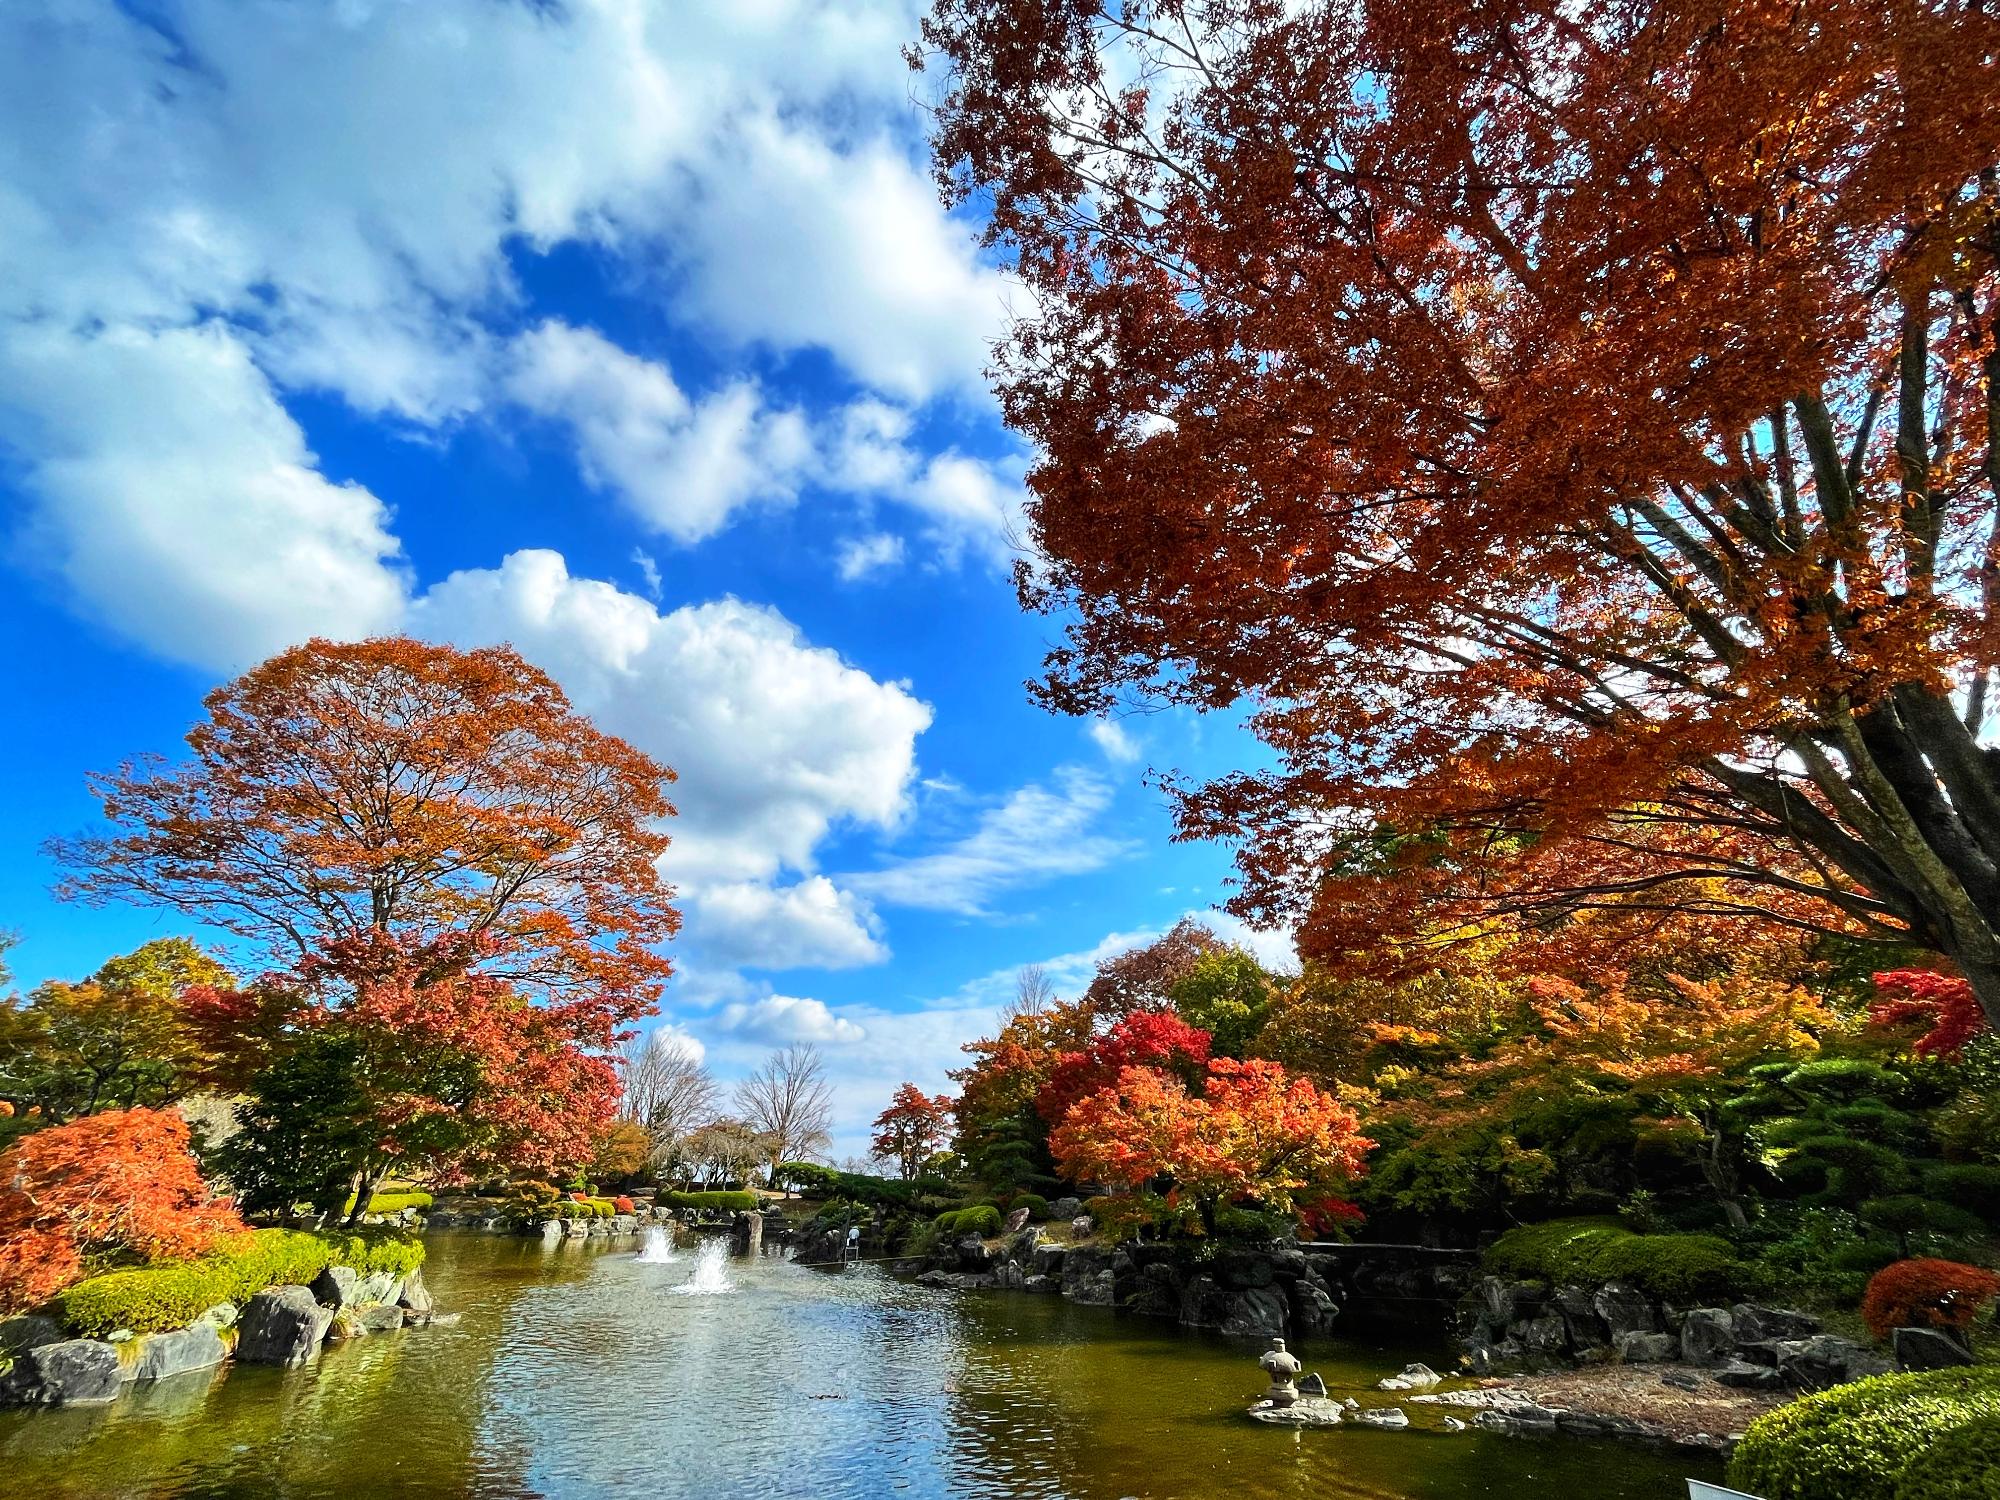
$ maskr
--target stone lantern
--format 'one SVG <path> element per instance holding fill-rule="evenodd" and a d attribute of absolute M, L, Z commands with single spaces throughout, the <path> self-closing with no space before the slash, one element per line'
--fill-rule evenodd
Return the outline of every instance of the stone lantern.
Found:
<path fill-rule="evenodd" d="M 1290 1406 L 1299 1399 L 1299 1392 L 1295 1382 L 1302 1368 L 1301 1362 L 1287 1350 L 1284 1338 L 1273 1338 L 1270 1350 L 1259 1359 L 1260 1367 L 1270 1376 L 1270 1383 L 1265 1395 L 1266 1399 L 1277 1406 Z"/>

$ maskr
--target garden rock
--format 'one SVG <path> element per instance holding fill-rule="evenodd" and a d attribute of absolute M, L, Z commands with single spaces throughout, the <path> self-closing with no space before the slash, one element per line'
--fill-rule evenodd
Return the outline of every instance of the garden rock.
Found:
<path fill-rule="evenodd" d="M 54 1319 L 43 1315 L 23 1314 L 0 1321 L 0 1354 L 15 1355 L 28 1350 L 63 1341 L 65 1334 L 60 1324 Z"/>
<path fill-rule="evenodd" d="M 427 1313 L 433 1311 L 433 1301 L 422 1276 L 422 1271 L 418 1269 L 410 1273 L 404 1280 L 399 1304 L 408 1311 L 415 1313 Z"/>
<path fill-rule="evenodd" d="M 378 1271 L 362 1277 L 355 1286 L 353 1301 L 357 1305 L 396 1304 L 401 1294 L 401 1278 L 389 1271 Z"/>
<path fill-rule="evenodd" d="M 219 1330 L 232 1327 L 238 1322 L 239 1310 L 233 1302 L 223 1301 L 205 1310 L 195 1321 L 199 1324 L 205 1324 Z"/>
<path fill-rule="evenodd" d="M 1524 1320 L 1516 1325 L 1522 1344 L 1529 1353 L 1547 1356 L 1558 1356 L 1568 1353 L 1568 1334 L 1564 1318 L 1555 1312 L 1538 1317 Z"/>
<path fill-rule="evenodd" d="M 1328 1427 L 1340 1425 L 1344 1415 L 1343 1407 L 1338 1403 L 1319 1397 L 1301 1395 L 1298 1399 L 1283 1407 L 1267 1400 L 1258 1403 L 1249 1409 L 1250 1418 L 1266 1424 L 1295 1427 Z"/>
<path fill-rule="evenodd" d="M 185 1373 L 212 1368 L 222 1363 L 229 1353 L 227 1347 L 214 1325 L 199 1322 L 184 1329 L 149 1336 L 141 1342 L 138 1358 L 130 1367 L 132 1378 L 137 1381 L 154 1381 Z"/>
<path fill-rule="evenodd" d="M 1144 1267 L 1136 1276 L 1127 1279 L 1121 1294 L 1121 1305 L 1133 1314 L 1174 1318 L 1178 1316 L 1182 1297 L 1182 1287 L 1180 1277 L 1171 1265 L 1155 1264 Z"/>
<path fill-rule="evenodd" d="M 1580 1286 L 1566 1286 L 1558 1289 L 1551 1300 L 1567 1327 L 1570 1343 L 1578 1352 L 1609 1345 L 1610 1337 L 1596 1311 L 1592 1293 Z"/>
<path fill-rule="evenodd" d="M 1735 1343 L 1734 1320 L 1727 1310 L 1716 1308 L 1695 1308 L 1686 1313 L 1681 1325 L 1680 1340 L 1682 1358 L 1689 1363 L 1707 1366 L 1721 1363 L 1730 1355 Z"/>
<path fill-rule="evenodd" d="M 1292 1284 L 1289 1293 L 1294 1321 L 1300 1334 L 1306 1336 L 1324 1333 L 1331 1328 L 1340 1310 L 1330 1294 L 1323 1286 L 1311 1280 L 1303 1279 Z"/>
<path fill-rule="evenodd" d="M 1030 1263 L 1033 1274 L 1048 1277 L 1060 1277 L 1067 1254 L 1067 1247 L 1051 1244 L 1037 1244 L 1033 1250 Z"/>
<path fill-rule="evenodd" d="M 1027 1226 L 1031 1217 L 1030 1209 L 1023 1207 L 1012 1211 L 1007 1215 L 1003 1226 L 1006 1233 L 1011 1234 L 1018 1233 Z"/>
<path fill-rule="evenodd" d="M 1226 1335 L 1282 1336 L 1286 1328 L 1286 1306 L 1283 1294 L 1271 1287 L 1253 1287 L 1237 1294 L 1219 1330 Z"/>
<path fill-rule="evenodd" d="M 1671 1334 L 1642 1332 L 1624 1332 L 1614 1338 L 1614 1347 L 1617 1358 L 1625 1364 L 1655 1364 L 1671 1362 L 1679 1356 L 1680 1342 Z"/>
<path fill-rule="evenodd" d="M 1868 1374 L 1884 1372 L 1870 1367 L 1879 1362 L 1879 1357 L 1850 1340 L 1829 1335 L 1817 1335 L 1804 1340 L 1776 1342 L 1777 1369 L 1790 1384 L 1809 1391 L 1824 1389 Z"/>
<path fill-rule="evenodd" d="M 1442 1377 L 1421 1362 L 1408 1365 L 1397 1375 L 1385 1378 L 1378 1383 L 1376 1388 L 1385 1391 L 1426 1391 L 1441 1383 Z"/>
<path fill-rule="evenodd" d="M 0 1402 L 36 1405 L 101 1404 L 115 1399 L 122 1393 L 124 1381 L 117 1348 L 108 1342 L 89 1339 L 71 1339 L 40 1345 L 21 1351 L 6 1374 L 0 1377 Z"/>
<path fill-rule="evenodd" d="M 1078 1237 L 1088 1237 L 1094 1231 L 1094 1221 L 1086 1215 L 1079 1215 L 1071 1218 L 1070 1225 L 1072 1234 Z"/>
<path fill-rule="evenodd" d="M 1799 1312 L 1744 1303 L 1732 1307 L 1731 1314 L 1737 1343 L 1759 1341 L 1798 1340 L 1810 1337 L 1821 1330 L 1817 1319 Z"/>
<path fill-rule="evenodd" d="M 1302 1377 L 1296 1382 L 1301 1397 L 1325 1397 L 1328 1391 L 1322 1376 L 1316 1371 Z"/>
<path fill-rule="evenodd" d="M 1357 1416 L 1357 1420 L 1365 1424 L 1379 1428 L 1400 1429 L 1409 1427 L 1410 1423 L 1406 1414 L 1400 1407 L 1361 1410 Z"/>
<path fill-rule="evenodd" d="M 1230 1295 L 1212 1276 L 1202 1273 L 1190 1279 L 1183 1291 L 1179 1321 L 1183 1326 L 1206 1329 L 1219 1328 L 1230 1311 Z"/>
<path fill-rule="evenodd" d="M 1954 1368 L 1973 1364 L 1973 1357 L 1962 1344 L 1942 1330 L 1917 1327 L 1902 1327 L 1892 1331 L 1892 1348 L 1897 1367 L 1905 1372 Z"/>
<path fill-rule="evenodd" d="M 261 1291 L 248 1301 L 241 1316 L 236 1357 L 244 1362 L 290 1366 L 315 1359 L 333 1317 L 333 1310 L 319 1305 L 309 1287 L 282 1286 Z"/>
<path fill-rule="evenodd" d="M 1634 1287 L 1617 1283 L 1609 1283 L 1597 1290 L 1590 1301 L 1597 1318 L 1602 1320 L 1615 1347 L 1621 1335 L 1629 1333 L 1656 1333 L 1660 1326 L 1650 1299 Z"/>
<path fill-rule="evenodd" d="M 1750 1363 L 1740 1360 L 1731 1360 L 1715 1371 L 1715 1378 L 1718 1383 L 1735 1388 L 1757 1390 L 1775 1390 L 1783 1387 L 1784 1379 L 1774 1366 Z"/>
<path fill-rule="evenodd" d="M 310 1288 L 316 1300 L 323 1305 L 337 1309 L 355 1304 L 359 1275 L 352 1267 L 331 1265 L 321 1271 L 311 1284 Z"/>
<path fill-rule="evenodd" d="M 1056 1221 L 1073 1220 L 1081 1214 L 1081 1202 L 1071 1195 L 1056 1199 L 1050 1206 L 1050 1217 Z"/>

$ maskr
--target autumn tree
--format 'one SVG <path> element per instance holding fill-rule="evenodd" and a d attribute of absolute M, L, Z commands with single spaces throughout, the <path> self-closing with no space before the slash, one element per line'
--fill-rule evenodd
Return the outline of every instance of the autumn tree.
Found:
<path fill-rule="evenodd" d="M 2000 625 L 2000 195 L 2000 20 L 1981 5 L 1827 1 L 1793 8 L 1619 0 L 1603 5 L 1213 0 L 936 0 L 913 61 L 934 76 L 936 170 L 949 200 L 985 210 L 988 241 L 1033 293 L 995 364 L 1006 418 L 1037 449 L 1027 521 L 1042 561 L 1020 573 L 1025 602 L 1070 620 L 1040 693 L 1056 709 L 1092 714 L 1133 695 L 1212 709 L 1249 700 L 1273 767 L 1179 790 L 1182 832 L 1239 839 L 1244 916 L 1302 923 L 1307 954 L 1388 953 L 1376 938 L 1624 903 L 1743 913 L 1932 946 L 1965 973 L 1989 1018 L 2000 1017 L 2000 774 L 1988 752 Z"/>
<path fill-rule="evenodd" d="M 1184 917 L 1161 937 L 1100 961 L 1081 1001 L 1105 1026 L 1137 1010 L 1171 1010 L 1173 987 L 1187 976 L 1202 956 L 1222 951 L 1226 946 L 1211 928 L 1191 917 Z"/>
<path fill-rule="evenodd" d="M 1291 1077 L 1276 1063 L 1214 1058 L 1198 1092 L 1173 1075 L 1149 1068 L 1127 1068 L 1114 1083 L 1076 1103 L 1050 1138 L 1057 1163 L 1069 1180 L 1097 1182 L 1132 1193 L 1158 1192 L 1170 1211 L 1214 1234 L 1220 1207 L 1243 1202 L 1286 1217 L 1344 1195 L 1361 1173 L 1370 1142 L 1361 1135 L 1355 1114 L 1302 1078 Z"/>
<path fill-rule="evenodd" d="M 1059 1125 L 1072 1107 L 1083 1098 L 1115 1084 L 1127 1069 L 1144 1068 L 1179 1077 L 1184 1082 L 1198 1085 L 1210 1057 L 1211 1037 L 1207 1031 L 1191 1026 L 1173 1014 L 1141 1009 L 1128 1014 L 1113 1027 L 1080 1050 L 1062 1052 L 1034 1098 L 1035 1110 L 1050 1128 Z"/>
<path fill-rule="evenodd" d="M 214 1200 L 190 1151 L 188 1129 L 174 1110 L 139 1109 L 102 1111 L 25 1137 L 0 1156 L 0 1313 L 33 1306 L 98 1265 L 184 1258 L 207 1251 L 221 1235 L 244 1228 L 228 1204 Z"/>
<path fill-rule="evenodd" d="M 1261 1029 L 1280 988 L 1278 980 L 1247 951 L 1231 946 L 1201 954 L 1169 991 L 1176 1013 L 1187 1023 L 1210 1034 L 1215 1053 L 1242 1058 Z"/>
<path fill-rule="evenodd" d="M 738 1085 L 735 1096 L 738 1110 L 751 1127 L 765 1139 L 771 1181 L 775 1183 L 779 1164 L 808 1158 L 823 1151 L 830 1142 L 832 1092 L 819 1051 L 809 1044 L 799 1044 L 774 1051 L 759 1069 Z"/>
<path fill-rule="evenodd" d="M 656 826 L 673 811 L 661 789 L 673 773 L 573 711 L 556 683 L 505 647 L 468 651 L 396 637 L 347 645 L 319 640 L 285 651 L 209 695 L 184 764 L 139 763 L 92 779 L 109 830 L 55 843 L 71 897 L 165 905 L 223 926 L 256 945 L 283 976 L 238 1018 L 265 1023 L 267 1040 L 312 1034 L 316 1046 L 348 1027 L 357 1081 L 329 1105 L 382 1110 L 357 1133 L 373 1143 L 351 1186 L 360 1205 L 389 1160 L 434 1156 L 450 1170 L 508 1140 L 537 1157 L 573 1145 L 556 1094 L 577 1089 L 576 1128 L 596 1129 L 621 1028 L 651 1011 L 670 966 L 655 950 L 678 926 L 656 863 L 668 842 Z M 513 1114 L 475 1120 L 474 1145 L 412 1148 L 417 1121 L 438 1129 L 469 1098 Z M 275 1059 L 232 1047 L 239 1083 Z M 399 1027 L 417 1037 L 408 1066 L 393 1055 Z M 294 1007 L 296 1025 L 273 1025 L 263 1002 Z"/>
<path fill-rule="evenodd" d="M 912 1181 L 919 1175 L 928 1159 L 944 1145 L 950 1134 L 953 1102 L 949 1095 L 928 1096 L 913 1083 L 905 1083 L 898 1088 L 887 1108 L 873 1121 L 875 1133 L 871 1141 L 871 1154 L 896 1165 L 901 1180 Z"/>
<path fill-rule="evenodd" d="M 962 1048 L 971 1061 L 949 1075 L 961 1090 L 955 1106 L 955 1150 L 981 1180 L 998 1193 L 1052 1183 L 1044 1122 L 1036 1108 L 1036 1098 L 1065 1053 L 1087 1048 L 1095 1032 L 1095 1014 L 1082 1002 L 1058 1002 L 1032 1013 L 1018 1014 L 1005 1021 L 992 1036 L 977 1039 Z"/>
<path fill-rule="evenodd" d="M 679 1144 L 674 1161 L 686 1173 L 709 1185 L 746 1181 L 757 1162 L 771 1158 L 770 1143 L 766 1137 L 745 1120 L 721 1118 L 696 1127 Z"/>
<path fill-rule="evenodd" d="M 1002 1007 L 1000 1018 L 1002 1025 L 1017 1017 L 1037 1015 L 1057 1000 L 1055 986 L 1042 965 L 1032 964 L 1024 966 L 1017 972 L 1015 993 Z"/>
<path fill-rule="evenodd" d="M 233 984 L 227 969 L 185 938 L 156 939 L 103 965 L 82 982 L 49 981 L 29 996 L 0 998 L 0 1096 L 52 1123 L 110 1108 L 157 1107 L 180 1098 L 199 1083 L 197 1044 L 184 1019 L 181 998 L 190 987 Z"/>

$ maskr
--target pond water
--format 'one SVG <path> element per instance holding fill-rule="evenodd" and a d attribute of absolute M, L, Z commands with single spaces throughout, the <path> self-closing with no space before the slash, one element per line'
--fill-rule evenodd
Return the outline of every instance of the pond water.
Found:
<path fill-rule="evenodd" d="M 1592 1500 L 1678 1500 L 1691 1464 L 1611 1447 L 1522 1441 L 1469 1432 L 1266 1429 L 1240 1414 L 1262 1389 L 1257 1347 L 1029 1294 L 939 1291 L 898 1282 L 872 1266 L 809 1270 L 773 1256 L 715 1264 L 684 1245 L 667 1261 L 631 1246 L 434 1234 L 426 1275 L 442 1309 L 463 1312 L 461 1325 L 371 1337 L 329 1350 L 315 1366 L 287 1371 L 247 1367 L 165 1381 L 105 1408 L 0 1413 L 0 1491 L 11 1497 L 722 1496 L 1296 1497 L 1329 1500 L 1588 1497 Z M 1409 1360 L 1441 1349 L 1325 1340 L 1299 1351 L 1335 1390 L 1378 1406 L 1397 1399 L 1365 1388 Z M 1418 1422 L 1437 1423 L 1436 1410 L 1404 1404 Z"/>

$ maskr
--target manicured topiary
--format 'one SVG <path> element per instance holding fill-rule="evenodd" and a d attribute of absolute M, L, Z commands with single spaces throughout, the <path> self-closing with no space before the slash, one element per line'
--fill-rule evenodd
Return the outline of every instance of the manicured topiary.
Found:
<path fill-rule="evenodd" d="M 982 1204 L 940 1214 L 934 1221 L 939 1229 L 946 1234 L 954 1237 L 975 1233 L 984 1239 L 1001 1233 L 1003 1219 L 999 1208 L 992 1204 Z"/>
<path fill-rule="evenodd" d="M 408 1209 L 427 1210 L 434 1204 L 433 1194 L 420 1190 L 394 1191 L 377 1191 L 372 1194 L 366 1212 L 383 1215 L 394 1214 Z"/>
<path fill-rule="evenodd" d="M 692 1210 L 698 1213 L 727 1213 L 756 1211 L 760 1202 L 754 1193 L 743 1191 L 661 1192 L 656 1200 L 659 1206 L 680 1210 Z"/>
<path fill-rule="evenodd" d="M 1939 1437 L 1922 1459 L 1905 1465 L 1897 1481 L 1893 1500 L 1993 1500 L 2000 1495 L 2000 1420 L 1974 1419 Z"/>
<path fill-rule="evenodd" d="M 636 1205 L 631 1197 L 624 1195 L 616 1195 L 612 1201 L 615 1211 L 619 1213 L 633 1213 L 636 1209 Z"/>
<path fill-rule="evenodd" d="M 1966 1329 L 1982 1308 L 2000 1294 L 2000 1276 L 1983 1268 L 1940 1259 L 1919 1258 L 1895 1262 L 1875 1274 L 1868 1285 L 1861 1308 L 1863 1320 L 1876 1337 L 1886 1339 L 1895 1327 L 1917 1326 Z"/>
<path fill-rule="evenodd" d="M 1728 1242 L 1714 1236 L 1690 1234 L 1634 1234 L 1613 1218 L 1588 1218 L 1551 1221 L 1517 1228 L 1500 1237 L 1485 1253 L 1486 1267 L 1497 1274 L 1562 1283 L 1594 1284 L 1615 1281 L 1627 1283 L 1658 1297 L 1683 1304 L 1726 1299 L 1753 1284 L 1753 1270 L 1737 1258 Z"/>
<path fill-rule="evenodd" d="M 1991 1223 L 2000 1224 L 2000 1166 L 1973 1163 L 1936 1165 L 1923 1173 L 1924 1196 L 1934 1200 L 1951 1204 Z"/>
<path fill-rule="evenodd" d="M 1916 1470 L 1935 1467 L 1933 1449 L 1968 1426 L 2000 1426 L 2000 1368 L 1986 1367 L 1876 1377 L 1803 1398 L 1752 1422 L 1730 1463 L 1729 1484 L 1771 1500 L 1897 1500 L 1906 1478 L 1916 1484 Z M 1982 1492 L 1946 1490 L 1947 1495 Z"/>
<path fill-rule="evenodd" d="M 1040 1195 L 1030 1192 L 1015 1194 L 1010 1203 L 1010 1211 L 1027 1209 L 1032 1220 L 1046 1220 L 1050 1215 L 1050 1206 L 1047 1200 Z"/>
<path fill-rule="evenodd" d="M 425 1258 L 421 1242 L 375 1232 L 326 1232 L 267 1229 L 232 1236 L 211 1254 L 188 1262 L 108 1273 L 75 1284 L 56 1299 L 57 1314 L 72 1334 L 101 1335 L 121 1328 L 143 1333 L 184 1327 L 209 1308 L 225 1301 L 240 1304 L 269 1285 L 307 1284 L 329 1265 L 346 1265 L 364 1274 L 383 1270 L 401 1276 L 415 1270 Z"/>

